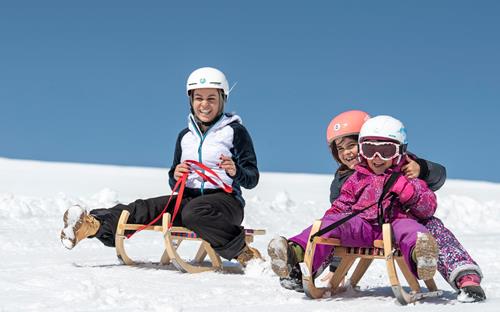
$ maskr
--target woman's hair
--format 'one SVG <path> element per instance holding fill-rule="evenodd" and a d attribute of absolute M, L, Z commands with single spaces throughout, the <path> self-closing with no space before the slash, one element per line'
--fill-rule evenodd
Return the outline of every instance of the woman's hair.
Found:
<path fill-rule="evenodd" d="M 338 152 L 336 144 L 336 140 L 333 140 L 331 144 L 330 143 L 330 148 L 332 155 L 339 165 L 339 167 L 337 170 L 338 173 L 341 173 L 350 170 L 350 168 L 341 162 Z M 342 137 L 339 143 L 341 143 L 344 139 L 348 138 L 354 140 L 354 141 L 358 141 L 359 135 L 347 135 L 349 136 Z"/>

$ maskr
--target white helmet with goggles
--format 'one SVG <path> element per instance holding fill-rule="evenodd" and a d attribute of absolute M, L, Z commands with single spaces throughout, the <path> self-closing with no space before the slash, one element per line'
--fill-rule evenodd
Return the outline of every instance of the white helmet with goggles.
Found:
<path fill-rule="evenodd" d="M 406 129 L 402 122 L 390 116 L 385 115 L 381 115 L 369 119 L 364 123 L 361 129 L 359 136 L 359 141 L 360 143 L 367 139 L 371 139 L 390 140 L 395 141 L 402 145 L 407 145 L 407 134 Z"/>
<path fill-rule="evenodd" d="M 397 164 L 401 160 L 401 156 L 405 154 L 407 145 L 407 134 L 406 129 L 402 122 L 390 116 L 384 115 L 380 115 L 367 120 L 362 127 L 359 135 L 360 153 L 364 158 L 371 159 L 377 155 L 381 158 L 385 160 L 393 159 L 398 157 Z"/>

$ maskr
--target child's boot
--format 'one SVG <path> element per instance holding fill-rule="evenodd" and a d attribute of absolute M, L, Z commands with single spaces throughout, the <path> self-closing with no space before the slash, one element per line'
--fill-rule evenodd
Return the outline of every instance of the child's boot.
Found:
<path fill-rule="evenodd" d="M 263 259 L 259 251 L 255 248 L 245 245 L 245 246 L 241 252 L 237 257 L 236 259 L 243 267 L 247 267 L 246 266 L 250 260 L 258 259 L 262 260 Z"/>
<path fill-rule="evenodd" d="M 418 278 L 424 280 L 428 280 L 434 277 L 437 267 L 437 263 L 439 250 L 435 238 L 429 233 L 425 233 L 417 232 L 417 239 L 415 247 L 412 253 L 412 258 L 416 263 Z"/>
<path fill-rule="evenodd" d="M 281 278 L 288 277 L 291 272 L 293 267 L 300 262 L 302 262 L 304 257 L 304 251 L 301 246 L 289 241 L 283 237 L 274 238 L 269 242 L 267 251 L 271 259 L 271 267 L 274 272 Z"/>
<path fill-rule="evenodd" d="M 457 297 L 458 301 L 467 303 L 470 302 L 474 302 L 485 301 L 486 297 L 485 293 L 480 284 L 481 277 L 475 272 L 473 273 L 466 274 L 457 278 L 457 285 L 459 289 L 459 293 Z"/>
<path fill-rule="evenodd" d="M 289 276 L 285 277 L 281 277 L 279 278 L 280 282 L 280 285 L 284 288 L 297 291 L 298 292 L 304 292 L 302 280 L 302 273 L 298 264 L 292 268 L 290 273 Z"/>
<path fill-rule="evenodd" d="M 61 232 L 60 236 L 62 243 L 66 248 L 71 249 L 82 240 L 90 236 L 94 236 L 100 228 L 100 222 L 93 216 L 88 214 L 86 210 L 76 204 L 67 210 L 64 214 L 63 219 L 64 223 L 64 227 Z"/>

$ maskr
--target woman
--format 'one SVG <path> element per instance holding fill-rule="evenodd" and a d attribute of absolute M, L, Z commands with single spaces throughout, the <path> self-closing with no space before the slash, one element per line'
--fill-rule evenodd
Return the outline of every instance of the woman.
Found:
<path fill-rule="evenodd" d="M 249 189 L 257 185 L 259 178 L 256 157 L 250 135 L 242 124 L 240 116 L 224 113 L 224 107 L 229 95 L 229 86 L 225 75 L 216 68 L 204 67 L 193 71 L 188 78 L 186 87 L 189 100 L 191 113 L 188 117 L 188 126 L 179 133 L 175 148 L 173 163 L 169 172 L 169 181 L 172 188 L 180 178 L 186 175 L 186 183 L 179 216 L 174 221 L 174 225 L 187 227 L 209 243 L 218 254 L 227 259 L 236 258 L 243 266 L 250 260 L 261 257 L 259 251 L 245 244 L 245 234 L 241 225 L 244 215 L 244 200 L 241 193 L 241 187 Z M 162 196 L 143 200 L 141 199 L 127 205 L 120 204 L 108 209 L 94 209 L 88 213 L 79 206 L 70 207 L 64 214 L 64 227 L 61 233 L 61 241 L 66 248 L 71 249 L 83 239 L 96 237 L 106 246 L 114 247 L 117 223 L 122 211 L 126 210 L 130 212 L 129 222 L 136 224 L 148 224 L 158 216 L 166 206 L 170 196 Z M 232 191 L 228 193 L 218 185 L 207 183 L 190 165 L 187 160 L 195 160 L 212 169 L 225 184 L 232 186 Z M 167 207 L 167 212 L 173 213 L 175 197 Z"/>

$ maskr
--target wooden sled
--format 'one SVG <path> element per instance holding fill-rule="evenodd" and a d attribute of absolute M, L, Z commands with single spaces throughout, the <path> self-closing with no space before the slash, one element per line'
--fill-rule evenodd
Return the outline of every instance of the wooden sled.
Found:
<path fill-rule="evenodd" d="M 393 248 L 392 239 L 392 229 L 390 224 L 383 224 L 383 240 L 375 240 L 372 248 L 344 247 L 339 239 L 331 238 L 315 237 L 312 242 L 309 241 L 305 252 L 304 261 L 301 265 L 304 291 L 308 297 L 316 299 L 335 294 L 341 291 L 343 283 L 348 272 L 354 263 L 356 259 L 360 259 L 354 271 L 349 279 L 350 284 L 354 289 L 374 259 L 384 259 L 386 262 L 388 275 L 392 290 L 399 303 L 405 305 L 427 297 L 436 297 L 442 295 L 442 291 L 438 290 L 433 278 L 425 281 L 428 291 L 423 293 L 419 283 L 407 266 L 399 250 Z M 339 265 L 328 283 L 329 286 L 321 288 L 315 286 L 314 276 L 312 276 L 312 265 L 314 256 L 315 248 L 319 244 L 334 246 L 334 255 L 341 257 L 341 261 Z M 400 283 L 397 275 L 395 261 L 398 265 L 412 291 L 408 292 L 404 290 Z M 321 220 L 317 220 L 313 225 L 311 229 L 310 236 L 319 231 L 321 224 Z"/>
<path fill-rule="evenodd" d="M 208 271 L 222 270 L 222 261 L 220 257 L 208 243 L 199 237 L 195 233 L 188 229 L 183 227 L 172 227 L 168 230 L 168 226 L 171 217 L 168 212 L 163 215 L 162 225 L 148 226 L 144 230 L 163 232 L 165 249 L 160 260 L 160 264 L 165 265 L 172 263 L 176 268 L 185 273 L 196 273 Z M 130 230 L 136 230 L 144 226 L 141 224 L 127 224 L 129 211 L 123 210 L 119 219 L 115 239 L 115 246 L 118 258 L 125 264 L 130 265 L 136 264 L 127 254 L 124 247 L 124 242 L 126 238 L 125 231 Z M 178 254 L 177 249 L 184 240 L 199 241 L 200 245 L 194 259 L 194 265 L 189 263 Z M 264 235 L 266 230 L 245 229 L 245 240 L 247 244 L 252 243 L 255 235 Z M 207 254 L 211 262 L 211 266 L 201 266 Z"/>

